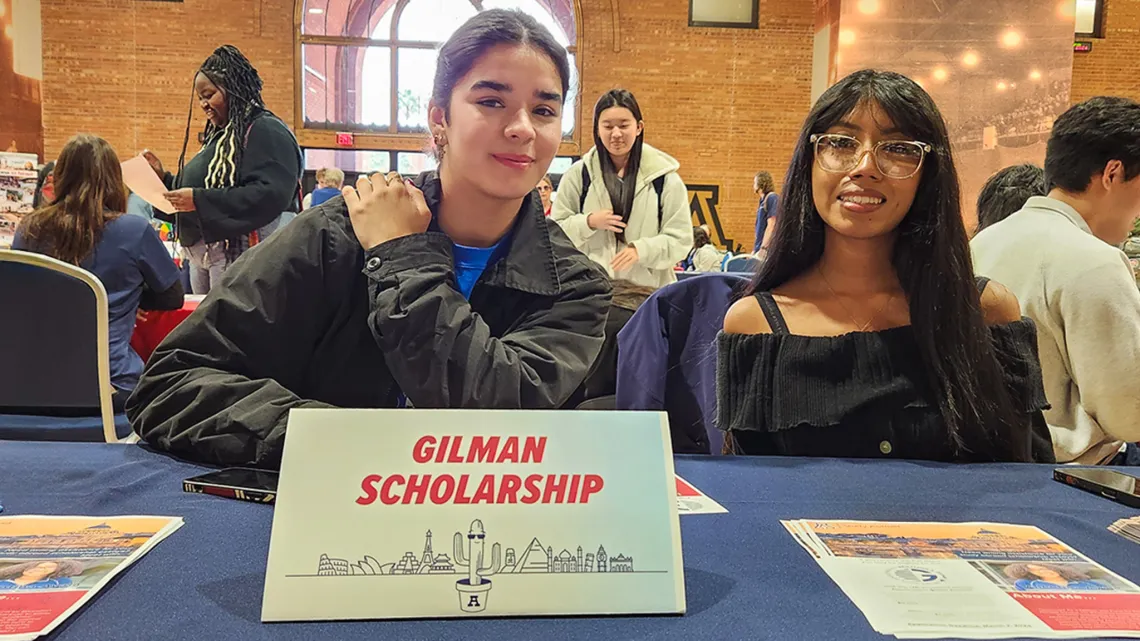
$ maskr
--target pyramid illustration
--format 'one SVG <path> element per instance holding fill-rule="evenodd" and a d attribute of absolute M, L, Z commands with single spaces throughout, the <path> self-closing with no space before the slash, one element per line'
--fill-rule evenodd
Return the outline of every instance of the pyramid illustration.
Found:
<path fill-rule="evenodd" d="M 546 573 L 548 570 L 548 556 L 545 549 L 536 537 L 534 538 L 522 555 L 519 560 L 515 570 L 516 573 Z"/>

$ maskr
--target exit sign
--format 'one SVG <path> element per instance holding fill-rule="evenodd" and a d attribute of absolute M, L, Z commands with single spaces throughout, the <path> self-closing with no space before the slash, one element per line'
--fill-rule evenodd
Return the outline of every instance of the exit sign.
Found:
<path fill-rule="evenodd" d="M 1093 45 L 1092 41 L 1074 41 L 1074 52 L 1084 53 L 1092 51 L 1092 47 Z"/>
<path fill-rule="evenodd" d="M 354 134 L 351 133 L 340 132 L 336 134 L 336 145 L 343 147 L 350 147 L 354 145 Z"/>

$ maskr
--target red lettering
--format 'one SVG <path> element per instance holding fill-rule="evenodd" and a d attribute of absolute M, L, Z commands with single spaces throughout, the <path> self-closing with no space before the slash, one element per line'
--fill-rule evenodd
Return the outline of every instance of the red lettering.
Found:
<path fill-rule="evenodd" d="M 603 489 L 604 483 L 603 479 L 600 475 L 592 474 L 587 474 L 584 478 L 584 482 L 580 498 L 580 502 L 584 504 L 588 502 L 590 495 L 598 493 Z"/>
<path fill-rule="evenodd" d="M 517 475 L 512 474 L 502 475 L 496 504 L 513 504 L 517 503 L 517 494 L 522 485 L 522 479 Z"/>
<path fill-rule="evenodd" d="M 417 463 L 423 464 L 431 460 L 436 442 L 435 436 L 427 435 L 420 438 L 413 447 L 413 460 Z"/>
<path fill-rule="evenodd" d="M 552 502 L 557 503 L 563 503 L 565 500 L 565 494 L 567 487 L 568 475 L 565 474 L 561 475 L 546 475 L 546 486 L 543 496 L 542 503 L 547 504 Z"/>
<path fill-rule="evenodd" d="M 440 475 L 435 477 L 431 487 L 431 502 L 438 505 L 449 503 L 455 490 L 456 482 L 454 476 L 450 475 Z"/>
<path fill-rule="evenodd" d="M 527 437 L 522 456 L 522 463 L 541 463 L 543 458 L 547 439 L 546 437 Z"/>
<path fill-rule="evenodd" d="M 414 474 L 409 477 L 407 488 L 404 494 L 402 502 L 405 505 L 413 503 L 420 505 L 424 503 L 429 487 L 431 479 L 431 475 L 422 475 Z"/>
<path fill-rule="evenodd" d="M 541 496 L 541 490 L 539 486 L 543 478 L 542 475 L 532 474 L 527 477 L 525 481 L 525 487 L 528 494 L 521 499 L 522 504 L 533 504 L 537 503 Z"/>
<path fill-rule="evenodd" d="M 466 459 L 467 463 L 477 462 L 482 463 L 487 463 L 494 462 L 495 454 L 498 448 L 500 437 L 496 436 L 485 439 L 483 436 L 474 436 L 470 445 Z"/>
<path fill-rule="evenodd" d="M 465 474 L 459 477 L 458 487 L 456 491 L 454 503 L 462 505 L 471 504 L 471 498 L 465 494 L 466 492 L 469 479 L 469 475 Z"/>
<path fill-rule="evenodd" d="M 384 482 L 381 488 L 381 500 L 384 505 L 393 505 L 399 502 L 399 496 L 391 494 L 392 486 L 397 484 L 401 485 L 405 484 L 405 478 L 399 474 L 389 476 Z"/>
<path fill-rule="evenodd" d="M 434 459 L 434 462 L 439 463 L 443 463 L 448 445 L 450 441 L 451 436 L 443 436 L 441 440 Z"/>
<path fill-rule="evenodd" d="M 362 480 L 361 487 L 364 495 L 356 499 L 356 503 L 363 506 L 372 504 L 377 499 L 377 491 L 374 485 L 382 480 L 381 475 L 372 474 L 367 476 Z"/>
<path fill-rule="evenodd" d="M 462 445 L 463 436 L 454 436 L 452 440 L 450 451 L 447 458 L 447 463 L 463 463 L 464 459 L 460 453 L 460 449 Z"/>
<path fill-rule="evenodd" d="M 518 463 L 519 461 L 518 444 L 518 437 L 507 437 L 505 445 L 499 454 L 496 463 L 502 463 L 507 462 Z"/>
<path fill-rule="evenodd" d="M 476 491 L 472 504 L 485 503 L 493 504 L 495 496 L 494 491 L 494 475 L 487 474 L 483 478 Z"/>
<path fill-rule="evenodd" d="M 568 493 L 568 503 L 576 503 L 581 479 L 581 475 L 576 474 L 571 476 L 571 481 Z"/>

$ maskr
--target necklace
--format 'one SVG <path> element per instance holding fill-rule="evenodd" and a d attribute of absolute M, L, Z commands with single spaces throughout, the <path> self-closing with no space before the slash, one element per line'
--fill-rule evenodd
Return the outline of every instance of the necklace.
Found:
<path fill-rule="evenodd" d="M 844 310 L 858 330 L 864 332 L 869 330 L 874 323 L 890 304 L 894 299 L 895 295 L 893 292 L 887 300 L 871 317 L 865 324 L 859 322 L 856 317 L 830 284 L 819 265 L 817 263 L 817 271 L 829 291 Z"/>

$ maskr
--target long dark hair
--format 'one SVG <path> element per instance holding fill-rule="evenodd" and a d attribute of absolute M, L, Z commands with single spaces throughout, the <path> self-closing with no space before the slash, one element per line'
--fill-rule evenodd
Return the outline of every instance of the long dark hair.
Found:
<path fill-rule="evenodd" d="M 628 223 L 637 187 L 637 179 L 643 147 L 643 132 L 639 133 L 633 143 L 625 169 L 625 180 L 620 180 L 615 165 L 598 132 L 600 118 L 603 111 L 613 107 L 622 107 L 629 110 L 639 125 L 643 119 L 639 104 L 632 93 L 624 89 L 613 89 L 602 95 L 595 105 L 593 120 L 593 134 L 596 152 L 601 166 L 603 182 L 610 197 L 611 206 L 615 214 L 620 215 L 623 222 Z M 616 234 L 619 241 L 624 242 L 625 238 L 623 231 Z"/>
<path fill-rule="evenodd" d="M 105 225 L 125 212 L 127 197 L 119 160 L 113 148 L 102 138 L 87 134 L 79 134 L 69 140 L 63 148 L 53 170 L 54 199 L 29 215 L 21 224 L 22 233 L 36 249 L 52 257 L 77 266 L 89 256 L 100 239 Z"/>
<path fill-rule="evenodd" d="M 201 73 L 224 93 L 228 111 L 228 123 L 220 128 L 208 119 L 200 137 L 203 144 L 216 136 L 221 136 L 206 179 L 206 187 L 222 187 L 235 185 L 244 150 L 246 133 L 254 117 L 266 109 L 261 94 L 263 83 L 257 71 L 246 57 L 233 45 L 221 45 L 207 58 L 195 74 Z M 197 97 L 192 95 L 182 150 L 178 163 L 178 174 L 182 172 L 186 155 L 194 104 Z"/>
<path fill-rule="evenodd" d="M 450 118 L 450 102 L 455 86 L 487 51 L 496 46 L 507 44 L 532 46 L 547 55 L 558 70 L 561 82 L 563 104 L 569 92 L 570 70 L 567 50 L 556 41 L 552 34 L 533 17 L 519 10 L 491 9 L 478 13 L 460 26 L 440 49 L 433 84 L 432 99 L 435 104 L 443 108 L 446 117 Z"/>
<path fill-rule="evenodd" d="M 911 209 L 897 227 L 892 262 L 908 303 L 913 330 L 926 376 L 947 429 L 961 457 L 968 460 L 1032 460 L 1027 445 L 1013 445 L 1011 434 L 1024 419 L 1015 407 L 1005 385 L 990 334 L 984 322 L 960 208 L 959 184 L 944 120 L 930 96 L 912 80 L 893 72 L 862 70 L 844 78 L 820 96 L 804 123 L 784 182 L 772 247 L 748 292 L 772 290 L 816 265 L 824 254 L 825 224 L 815 207 L 812 190 L 814 151 L 809 136 L 824 132 L 859 107 L 877 105 L 905 135 L 931 145 Z"/>

